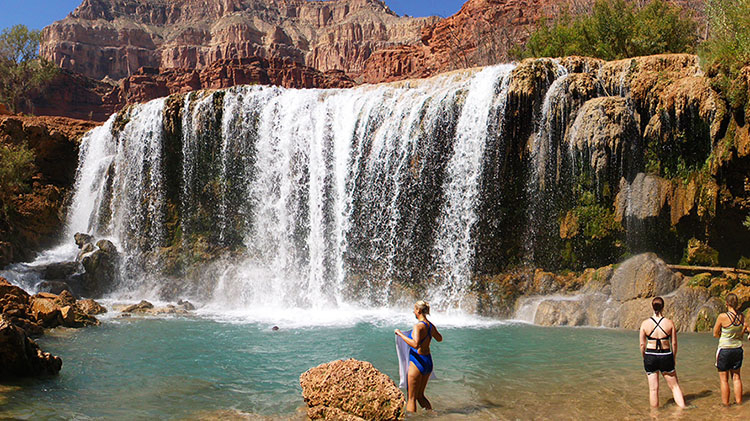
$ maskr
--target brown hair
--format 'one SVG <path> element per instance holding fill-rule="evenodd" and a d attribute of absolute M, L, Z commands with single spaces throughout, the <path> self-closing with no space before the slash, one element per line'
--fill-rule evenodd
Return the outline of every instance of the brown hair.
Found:
<path fill-rule="evenodd" d="M 429 315 L 430 311 L 430 304 L 422 300 L 421 300 L 415 303 L 415 307 L 421 314 L 425 315 Z"/>
<path fill-rule="evenodd" d="M 655 297 L 652 301 L 652 307 L 655 312 L 660 313 L 663 309 L 664 305 L 664 301 L 663 298 L 659 297 Z"/>
<path fill-rule="evenodd" d="M 736 294 L 732 293 L 731 293 L 726 296 L 726 297 L 725 301 L 727 306 L 732 308 L 733 309 L 737 310 L 738 302 L 738 298 Z"/>

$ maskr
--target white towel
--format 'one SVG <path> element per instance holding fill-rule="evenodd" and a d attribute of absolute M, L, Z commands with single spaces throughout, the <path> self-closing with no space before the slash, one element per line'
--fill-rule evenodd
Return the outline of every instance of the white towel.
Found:
<path fill-rule="evenodd" d="M 398 335 L 394 335 L 396 339 L 396 348 L 399 365 L 399 375 L 400 377 L 399 388 L 407 388 L 407 383 L 409 363 L 409 354 L 410 346 Z M 432 380 L 436 379 L 434 368 L 429 378 Z M 402 332 L 407 336 L 411 337 L 412 330 Z"/>

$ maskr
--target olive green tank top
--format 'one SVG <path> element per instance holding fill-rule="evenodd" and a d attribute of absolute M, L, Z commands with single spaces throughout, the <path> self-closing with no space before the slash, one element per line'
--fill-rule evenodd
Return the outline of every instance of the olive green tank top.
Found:
<path fill-rule="evenodd" d="M 721 335 L 719 339 L 719 349 L 738 348 L 742 347 L 742 335 L 744 331 L 744 325 L 741 317 L 733 313 L 729 312 L 727 314 L 732 324 L 727 327 L 722 326 L 721 331 Z"/>

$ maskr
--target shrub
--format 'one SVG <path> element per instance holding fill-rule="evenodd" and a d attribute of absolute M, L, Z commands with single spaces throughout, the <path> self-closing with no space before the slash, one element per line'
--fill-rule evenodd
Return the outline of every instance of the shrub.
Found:
<path fill-rule="evenodd" d="M 741 69 L 750 63 L 750 0 L 708 0 L 706 6 L 706 12 L 709 28 L 709 37 L 701 46 L 699 53 L 704 66 L 708 68 L 708 75 L 713 76 L 713 87 L 722 93 L 733 108 L 741 108 L 747 103 L 747 87 L 740 77 Z"/>
<path fill-rule="evenodd" d="M 664 0 L 652 0 L 642 6 L 623 0 L 597 0 L 590 14 L 573 16 L 565 10 L 557 20 L 541 19 L 524 48 L 515 52 L 516 57 L 556 57 L 572 55 L 588 56 L 611 60 L 651 54 L 693 52 L 697 41 L 697 25 L 692 16 L 681 8 Z"/>
<path fill-rule="evenodd" d="M 35 154 L 24 145 L 19 146 L 5 145 L 0 144 L 0 216 L 7 216 L 12 210 L 12 200 L 14 196 L 29 189 L 29 181 L 35 169 L 34 164 Z"/>

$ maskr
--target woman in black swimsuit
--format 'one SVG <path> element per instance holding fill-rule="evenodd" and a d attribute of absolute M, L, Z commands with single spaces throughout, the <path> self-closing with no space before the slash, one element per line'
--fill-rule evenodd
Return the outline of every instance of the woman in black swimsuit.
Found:
<path fill-rule="evenodd" d="M 677 333 L 673 322 L 662 315 L 664 300 L 660 297 L 656 297 L 652 300 L 653 316 L 643 321 L 640 328 L 640 348 L 644 363 L 644 368 L 648 377 L 650 403 L 652 408 L 656 408 L 660 405 L 658 401 L 659 383 L 659 371 L 663 375 L 673 395 L 676 404 L 681 407 L 685 407 L 684 397 L 678 382 L 675 367 L 675 361 L 677 350 Z"/>

